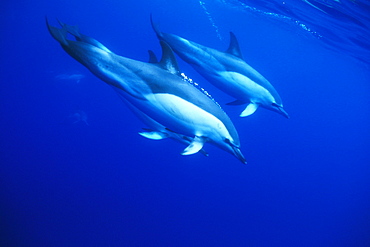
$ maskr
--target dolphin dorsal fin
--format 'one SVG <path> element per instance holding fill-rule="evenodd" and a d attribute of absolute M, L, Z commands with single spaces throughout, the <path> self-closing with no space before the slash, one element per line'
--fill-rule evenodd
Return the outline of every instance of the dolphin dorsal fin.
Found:
<path fill-rule="evenodd" d="M 179 75 L 181 75 L 181 73 L 179 69 L 177 61 L 173 52 L 171 48 L 166 42 L 162 41 L 160 41 L 160 43 L 162 50 L 162 57 L 159 63 L 158 64 L 160 67 L 168 71 L 172 74 Z"/>
<path fill-rule="evenodd" d="M 149 63 L 158 63 L 158 60 L 155 54 L 152 50 L 148 50 L 149 58 Z"/>
<path fill-rule="evenodd" d="M 243 59 L 242 54 L 240 50 L 239 44 L 237 39 L 234 33 L 232 32 L 230 32 L 230 43 L 228 48 L 226 52 L 240 58 L 241 59 Z"/>

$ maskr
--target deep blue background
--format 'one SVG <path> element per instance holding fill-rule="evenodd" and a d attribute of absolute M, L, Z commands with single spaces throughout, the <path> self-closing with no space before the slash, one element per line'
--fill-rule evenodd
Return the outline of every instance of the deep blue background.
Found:
<path fill-rule="evenodd" d="M 69 1 L 6 1 L 1 3 L 0 76 L 0 221 L 1 233 L 0 246 L 370 246 L 370 97 L 370 67 L 347 55 L 324 48 L 320 40 L 293 25 L 283 24 L 218 2 L 205 1 L 208 14 L 198 1 Z M 120 55 L 144 61 L 148 60 L 147 49 L 160 53 L 159 44 L 150 26 L 150 12 L 163 31 L 176 34 L 210 47 L 225 50 L 228 45 L 228 32 L 233 31 L 237 35 L 245 59 L 272 83 L 281 95 L 286 110 L 292 118 L 288 120 L 277 114 L 263 109 L 246 118 L 239 118 L 242 107 L 224 106 L 233 99 L 214 88 L 187 65 L 179 60 L 182 70 L 211 93 L 229 114 L 239 132 L 243 152 L 248 162 L 246 167 L 229 154 L 210 145 L 204 146 L 211 156 L 205 157 L 200 154 L 184 157 L 179 154 L 185 147 L 171 140 L 151 141 L 136 134 L 143 126 L 125 106 L 111 88 L 96 78 L 81 65 L 68 56 L 48 33 L 45 24 L 45 15 L 56 25 L 55 17 L 71 25 L 78 24 L 82 33 L 95 38 Z M 81 122 L 73 123 L 68 116 L 81 110 L 87 113 L 89 126 Z M 72 80 L 56 80 L 56 75 L 78 73 L 87 76 L 78 83 Z"/>

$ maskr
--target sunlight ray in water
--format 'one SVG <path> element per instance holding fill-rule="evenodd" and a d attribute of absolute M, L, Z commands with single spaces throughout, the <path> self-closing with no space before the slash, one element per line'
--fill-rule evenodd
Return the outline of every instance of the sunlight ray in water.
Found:
<path fill-rule="evenodd" d="M 370 9 L 367 1 L 360 0 L 354 1 L 324 0 L 287 0 L 283 1 L 269 0 L 252 1 L 250 0 L 220 0 L 219 2 L 223 4 L 233 6 L 237 9 L 253 13 L 283 22 L 297 26 L 302 30 L 321 40 L 323 45 L 327 48 L 342 53 L 344 53 L 370 65 L 370 59 L 369 44 L 365 41 L 370 39 L 369 23 Z"/>

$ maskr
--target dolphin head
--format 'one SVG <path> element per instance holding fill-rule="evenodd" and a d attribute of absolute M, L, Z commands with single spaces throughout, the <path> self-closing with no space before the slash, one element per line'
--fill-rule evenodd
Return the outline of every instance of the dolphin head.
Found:
<path fill-rule="evenodd" d="M 243 155 L 240 149 L 239 137 L 236 133 L 236 137 L 232 132 L 230 136 L 229 134 L 223 135 L 221 134 L 213 135 L 212 138 L 207 138 L 207 141 L 212 144 L 220 148 L 236 157 L 236 158 L 244 164 L 247 164 L 246 160 Z"/>

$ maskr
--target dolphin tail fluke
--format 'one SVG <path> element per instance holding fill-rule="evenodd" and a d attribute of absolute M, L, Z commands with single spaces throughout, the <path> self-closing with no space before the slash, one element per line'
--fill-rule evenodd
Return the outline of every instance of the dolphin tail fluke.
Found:
<path fill-rule="evenodd" d="M 240 117 L 245 117 L 251 115 L 258 109 L 258 105 L 254 103 L 250 103 L 240 115 Z"/>
<path fill-rule="evenodd" d="M 62 45 L 68 46 L 68 42 L 66 38 L 67 36 L 67 31 L 64 27 L 61 29 L 57 28 L 53 26 L 49 25 L 48 19 L 46 17 L 46 24 L 49 31 L 53 38 L 55 39 Z"/>
<path fill-rule="evenodd" d="M 189 155 L 194 154 L 202 150 L 204 143 L 206 142 L 204 138 L 196 136 L 195 136 L 193 140 L 190 144 L 181 154 L 184 155 Z"/>
<path fill-rule="evenodd" d="M 153 18 L 151 13 L 150 18 L 150 19 L 152 27 L 156 34 L 158 38 L 161 38 L 162 36 L 162 34 L 159 29 L 157 24 L 154 23 Z"/>
<path fill-rule="evenodd" d="M 74 36 L 78 39 L 81 39 L 81 34 L 80 34 L 78 26 L 72 26 L 62 22 L 59 19 L 58 21 L 59 23 L 65 30 L 66 28 L 67 32 Z"/>

